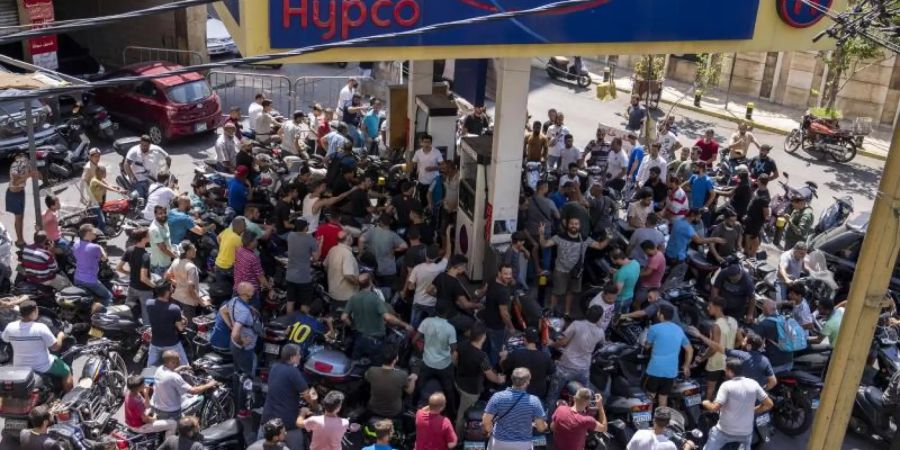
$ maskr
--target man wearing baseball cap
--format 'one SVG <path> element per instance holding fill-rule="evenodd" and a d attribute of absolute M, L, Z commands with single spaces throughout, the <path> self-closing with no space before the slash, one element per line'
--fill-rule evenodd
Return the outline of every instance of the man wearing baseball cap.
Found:
<path fill-rule="evenodd" d="M 242 165 L 237 167 L 233 178 L 228 183 L 228 206 L 232 208 L 237 215 L 243 215 L 245 207 L 249 197 L 249 183 L 247 177 L 249 173 L 247 166 Z"/>

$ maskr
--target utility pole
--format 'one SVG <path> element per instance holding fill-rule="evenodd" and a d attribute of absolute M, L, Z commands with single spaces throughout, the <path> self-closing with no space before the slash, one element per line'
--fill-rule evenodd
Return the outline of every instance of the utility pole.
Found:
<path fill-rule="evenodd" d="M 24 101 L 24 106 L 27 124 L 29 153 L 30 165 L 29 170 L 35 170 L 37 166 L 36 149 L 34 134 L 34 124 L 32 106 L 32 100 L 29 99 Z M 34 205 L 35 217 L 35 230 L 41 230 L 42 226 L 40 200 L 40 190 L 38 177 L 31 176 Z"/>
<path fill-rule="evenodd" d="M 891 145 L 855 271 L 837 342 L 831 357 L 820 406 L 816 414 L 807 450 L 829 450 L 838 448 L 844 439 L 848 423 L 872 341 L 875 327 L 885 300 L 885 296 L 900 247 L 900 127 L 895 127 Z"/>

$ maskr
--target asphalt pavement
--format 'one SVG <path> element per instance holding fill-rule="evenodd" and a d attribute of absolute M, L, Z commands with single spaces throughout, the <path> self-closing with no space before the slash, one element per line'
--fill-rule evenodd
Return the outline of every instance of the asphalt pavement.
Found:
<path fill-rule="evenodd" d="M 822 161 L 801 151 L 793 155 L 786 154 L 783 150 L 784 137 L 760 130 L 754 133 L 760 142 L 774 146 L 772 154 L 780 170 L 790 174 L 792 185 L 814 180 L 819 186 L 818 198 L 811 203 L 817 215 L 831 203 L 833 196 L 852 196 L 857 211 L 867 211 L 871 209 L 882 170 L 883 162 L 859 156 L 849 164 L 837 164 L 830 161 Z M 628 96 L 621 93 L 616 100 L 597 101 L 593 89 L 582 89 L 562 81 L 549 80 L 539 60 L 535 60 L 532 74 L 528 108 L 534 120 L 546 120 L 547 109 L 555 108 L 566 113 L 566 123 L 575 138 L 575 145 L 581 148 L 592 138 L 598 125 L 623 128 Z M 165 148 L 172 158 L 172 172 L 179 180 L 181 190 L 189 190 L 195 163 L 215 157 L 213 146 L 215 138 L 213 132 L 168 143 Z M 699 138 L 705 129 L 714 128 L 722 141 L 737 129 L 734 123 L 701 115 L 693 111 L 673 110 L 663 104 L 665 110 L 652 112 L 656 116 L 675 114 L 681 142 L 687 146 Z M 311 64 L 307 65 L 288 65 L 279 70 L 260 70 L 259 73 L 282 74 L 291 79 L 302 76 L 348 76 L 358 74 L 355 63 L 342 70 L 335 65 Z M 60 197 L 64 205 L 74 207 L 78 205 L 76 179 L 44 190 L 41 195 L 52 192 Z M 118 164 L 121 159 L 108 144 L 97 143 L 104 153 L 101 160 L 109 169 L 108 179 L 114 180 L 119 171 Z M 793 439 L 778 434 L 768 448 L 782 450 L 795 449 L 806 444 L 808 434 Z M 29 183 L 24 236 L 30 236 L 34 230 L 35 217 Z M 849 434 L 842 449 L 876 449 L 875 445 Z M 110 242 L 110 254 L 114 261 L 124 253 L 124 236 Z M 0 191 L 5 191 L 8 184 L 8 162 L 1 162 L 0 167 Z M 0 219 L 15 240 L 12 215 L 2 212 Z M 123 128 L 118 131 L 120 137 L 141 134 L 136 131 Z M 242 99 L 238 105 L 246 107 L 250 100 Z M 0 442 L 0 450 L 11 447 Z M 236 72 L 245 71 L 237 67 Z"/>

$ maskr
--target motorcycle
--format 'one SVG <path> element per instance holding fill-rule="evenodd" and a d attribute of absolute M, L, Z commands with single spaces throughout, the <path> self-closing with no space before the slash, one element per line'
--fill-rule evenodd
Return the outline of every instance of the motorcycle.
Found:
<path fill-rule="evenodd" d="M 854 123 L 853 130 L 841 130 L 836 120 L 819 118 L 808 113 L 803 116 L 800 127 L 791 131 L 785 139 L 784 148 L 786 152 L 793 153 L 800 148 L 807 149 L 813 149 L 831 157 L 835 162 L 846 163 L 853 159 L 862 145 L 865 137 L 871 130 L 871 123 L 865 118 L 858 118 Z"/>
<path fill-rule="evenodd" d="M 88 332 L 89 336 L 94 339 L 106 338 L 118 342 L 122 353 L 134 357 L 141 347 L 143 333 L 139 332 L 140 321 L 135 317 L 139 317 L 140 305 L 135 305 L 138 311 L 136 315 L 131 305 L 114 305 L 103 308 L 92 315 L 90 319 L 91 327 Z"/>
<path fill-rule="evenodd" d="M 36 147 L 35 159 L 35 165 L 44 180 L 44 186 L 52 185 L 66 180 L 81 173 L 89 159 L 89 150 L 92 143 L 83 130 L 81 119 L 74 118 L 57 127 L 56 131 L 60 138 L 55 144 Z"/>
<path fill-rule="evenodd" d="M 770 396 L 775 404 L 771 412 L 773 425 L 778 430 L 788 436 L 797 436 L 803 434 L 810 428 L 814 412 L 818 407 L 820 393 L 823 387 L 822 379 L 812 374 L 801 371 L 793 371 L 777 374 L 778 383 L 770 392 Z"/>
<path fill-rule="evenodd" d="M 592 82 L 591 77 L 584 65 L 580 56 L 574 56 L 570 67 L 570 59 L 564 56 L 551 56 L 545 67 L 548 76 L 552 79 L 559 79 L 577 84 L 580 88 L 586 88 L 590 86 Z"/>
<path fill-rule="evenodd" d="M 895 438 L 895 431 L 891 424 L 891 413 L 883 403 L 882 398 L 882 390 L 874 386 L 859 386 L 851 416 L 849 420 L 849 427 L 854 433 L 867 438 L 876 438 L 883 441 L 885 446 Z"/>
<path fill-rule="evenodd" d="M 110 115 L 105 107 L 93 101 L 94 94 L 91 92 L 87 92 L 81 95 L 81 102 L 71 97 L 64 97 L 60 99 L 61 103 L 68 103 L 71 107 L 71 115 L 63 113 L 64 117 L 72 119 L 77 119 L 81 121 L 85 129 L 90 131 L 100 139 L 106 142 L 112 142 L 115 132 L 119 125 L 111 120 Z"/>
<path fill-rule="evenodd" d="M 844 223 L 850 214 L 854 212 L 854 203 L 852 197 L 847 196 L 843 197 L 833 197 L 834 203 L 822 212 L 814 229 L 814 234 L 819 234 L 830 230 L 836 228 Z"/>
<path fill-rule="evenodd" d="M 590 382 L 603 396 L 606 401 L 605 410 L 611 427 L 608 432 L 618 444 L 624 447 L 631 439 L 636 430 L 650 428 L 652 416 L 652 400 L 645 394 L 640 386 L 641 366 L 648 357 L 642 353 L 640 345 L 615 342 L 605 345 L 594 353 L 590 373 Z"/>
<path fill-rule="evenodd" d="M 464 436 L 462 436 L 464 448 L 468 450 L 485 450 L 489 437 L 483 432 L 482 421 L 486 402 L 482 401 L 478 401 L 465 412 L 465 423 Z M 538 450 L 546 450 L 547 446 L 547 438 L 545 434 L 533 430 L 532 444 L 532 448 Z"/>
<path fill-rule="evenodd" d="M 192 415 L 199 418 L 201 428 L 207 428 L 226 421 L 235 416 L 235 407 L 231 390 L 228 383 L 217 386 L 199 395 L 183 395 L 182 400 L 181 411 L 184 416 Z M 201 385 L 214 378 L 204 373 L 202 369 L 197 367 L 193 367 L 179 372 L 186 382 L 192 385 Z M 140 373 L 151 392 L 155 383 L 155 374 L 158 367 L 147 367 Z"/>
<path fill-rule="evenodd" d="M 779 179 L 778 182 L 782 187 L 783 193 L 772 197 L 770 201 L 770 209 L 771 213 L 769 221 L 765 226 L 766 235 L 772 242 L 779 243 L 781 242 L 787 221 L 785 217 L 790 206 L 793 197 L 799 195 L 806 199 L 808 205 L 817 195 L 818 186 L 815 182 L 807 181 L 803 187 L 796 188 L 789 185 L 790 178 L 788 172 L 782 172 L 783 181 Z"/>

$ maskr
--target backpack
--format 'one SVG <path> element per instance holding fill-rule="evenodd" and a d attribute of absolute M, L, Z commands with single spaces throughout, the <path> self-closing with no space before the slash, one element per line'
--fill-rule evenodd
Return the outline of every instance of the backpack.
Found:
<path fill-rule="evenodd" d="M 807 348 L 807 336 L 806 332 L 798 322 L 792 317 L 787 317 L 778 315 L 773 317 L 768 317 L 765 319 L 775 322 L 776 328 L 778 335 L 778 342 L 772 342 L 781 350 L 787 352 L 795 352 Z"/>

